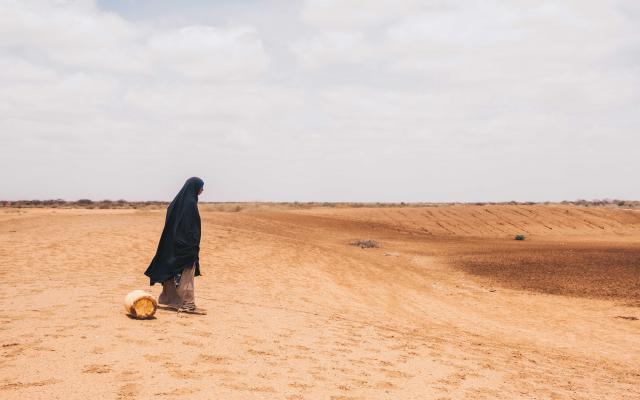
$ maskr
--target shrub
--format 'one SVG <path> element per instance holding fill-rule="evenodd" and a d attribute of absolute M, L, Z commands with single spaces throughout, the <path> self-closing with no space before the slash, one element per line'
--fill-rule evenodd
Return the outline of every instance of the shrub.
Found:
<path fill-rule="evenodd" d="M 359 247 L 363 249 L 368 248 L 378 248 L 380 247 L 379 243 L 374 240 L 369 239 L 365 240 L 361 239 L 357 240 L 350 243 L 351 245 Z"/>
<path fill-rule="evenodd" d="M 525 240 L 525 236 L 521 234 L 515 236 L 515 240 L 521 241 Z"/>

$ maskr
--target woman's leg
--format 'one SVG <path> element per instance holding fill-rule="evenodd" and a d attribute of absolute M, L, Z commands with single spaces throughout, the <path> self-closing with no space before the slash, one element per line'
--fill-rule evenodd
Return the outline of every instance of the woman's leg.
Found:
<path fill-rule="evenodd" d="M 177 289 L 177 292 L 181 300 L 181 306 L 184 308 L 195 308 L 194 282 L 195 266 L 196 265 L 192 265 L 183 269 L 179 285 Z"/>
<path fill-rule="evenodd" d="M 180 284 L 177 290 L 182 300 L 182 305 L 178 311 L 187 313 L 205 315 L 206 311 L 200 308 L 197 308 L 195 304 L 195 298 L 194 291 L 195 287 L 194 283 L 195 269 L 195 265 L 185 268 L 182 273 Z"/>
<path fill-rule="evenodd" d="M 163 283 L 163 289 L 158 299 L 158 303 L 162 305 L 168 306 L 176 309 L 180 307 L 182 303 L 181 299 L 178 293 L 173 279 L 169 279 Z"/>

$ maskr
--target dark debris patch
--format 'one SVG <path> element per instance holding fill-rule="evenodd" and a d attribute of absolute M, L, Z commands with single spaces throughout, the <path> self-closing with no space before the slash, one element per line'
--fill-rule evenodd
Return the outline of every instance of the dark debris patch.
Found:
<path fill-rule="evenodd" d="M 364 240 L 360 239 L 361 240 L 357 240 L 350 243 L 351 245 L 359 247 L 363 249 L 370 248 L 378 248 L 381 246 L 380 245 L 377 241 L 369 239 Z"/>

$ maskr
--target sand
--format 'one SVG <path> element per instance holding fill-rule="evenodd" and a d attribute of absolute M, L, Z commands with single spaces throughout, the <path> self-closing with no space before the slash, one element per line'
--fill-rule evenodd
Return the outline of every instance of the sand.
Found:
<path fill-rule="evenodd" d="M 122 305 L 124 295 L 137 288 L 160 294 L 160 286 L 149 287 L 144 272 L 154 252 L 163 224 L 164 210 L 0 209 L 0 399 L 150 399 L 632 399 L 640 399 L 640 319 L 640 227 L 640 212 L 626 210 L 564 206 L 472 206 L 282 210 L 251 212 L 212 212 L 203 207 L 202 277 L 196 279 L 196 300 L 209 313 L 205 316 L 183 315 L 159 309 L 154 320 L 128 319 Z M 382 248 L 364 249 L 348 245 L 356 239 L 375 239 Z M 515 233 L 528 236 L 524 242 L 513 241 Z"/>

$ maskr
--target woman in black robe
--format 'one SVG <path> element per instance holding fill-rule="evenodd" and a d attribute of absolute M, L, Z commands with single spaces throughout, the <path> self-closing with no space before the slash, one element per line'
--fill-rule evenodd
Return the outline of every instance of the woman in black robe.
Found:
<path fill-rule="evenodd" d="M 203 310 L 196 308 L 194 294 L 194 277 L 200 275 L 199 255 L 201 232 L 201 223 L 197 204 L 199 195 L 203 190 L 204 183 L 200 178 L 192 177 L 187 180 L 180 191 L 168 207 L 164 227 L 155 256 L 145 273 L 150 279 L 150 285 L 157 283 L 163 283 L 163 290 L 158 300 L 159 304 L 184 312 L 202 314 Z"/>

